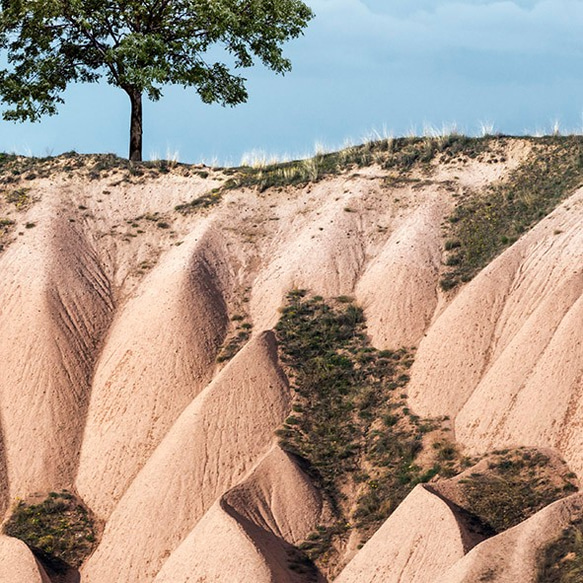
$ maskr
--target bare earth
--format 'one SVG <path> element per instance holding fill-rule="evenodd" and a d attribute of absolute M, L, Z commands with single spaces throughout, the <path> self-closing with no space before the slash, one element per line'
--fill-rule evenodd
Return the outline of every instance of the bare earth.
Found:
<path fill-rule="evenodd" d="M 437 167 L 429 180 L 391 181 L 390 173 L 374 165 L 299 187 L 229 190 L 218 204 L 183 216 L 174 207 L 207 193 L 226 179 L 220 170 L 186 176 L 177 170 L 155 177 L 126 176 L 118 170 L 94 180 L 82 173 L 58 172 L 26 182 L 33 204 L 21 210 L 0 202 L 0 215 L 17 221 L 10 244 L 0 254 L 0 513 L 7 518 L 16 500 L 66 488 L 76 493 L 104 526 L 98 546 L 80 569 L 81 583 L 249 583 L 326 581 L 326 571 L 316 574 L 290 568 L 297 547 L 331 511 L 297 462 L 278 447 L 275 432 L 291 412 L 292 393 L 278 357 L 273 329 L 288 291 L 298 287 L 326 297 L 350 295 L 363 307 L 372 344 L 379 349 L 418 347 L 408 389 L 410 409 L 425 417 L 448 416 L 457 441 L 468 456 L 498 448 L 524 446 L 553 448 L 579 476 L 583 475 L 583 295 L 583 190 L 578 191 L 456 292 L 443 292 L 438 283 L 444 268 L 444 223 L 459 193 L 501 180 L 529 152 L 521 143 L 509 143 L 505 160 L 494 164 L 477 159 Z M 534 581 L 537 553 L 581 513 L 583 499 L 578 493 L 551 504 L 518 526 L 485 540 L 473 538 L 453 509 L 448 492 L 419 484 L 359 552 L 349 550 L 335 567 L 338 583 L 468 583 L 482 580 L 518 583 Z M 4 535 L 0 539 L 0 583 L 47 583 L 51 581 L 25 544 Z M 252 336 L 232 359 L 219 363 L 222 348 L 233 337 L 239 316 L 252 325 Z"/>

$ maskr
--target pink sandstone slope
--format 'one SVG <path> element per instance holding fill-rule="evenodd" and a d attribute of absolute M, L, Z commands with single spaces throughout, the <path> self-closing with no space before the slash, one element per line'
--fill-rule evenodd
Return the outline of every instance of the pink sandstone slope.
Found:
<path fill-rule="evenodd" d="M 226 189 L 219 198 L 212 190 L 227 180 L 230 171 L 179 168 L 149 177 L 147 167 L 112 171 L 98 178 L 64 171 L 47 178 L 5 185 L 8 190 L 24 185 L 32 190 L 30 206 L 15 209 L 0 195 L 0 215 L 16 223 L 0 258 L 0 512 L 4 517 L 17 498 L 67 488 L 79 496 L 104 524 L 97 548 L 81 568 L 81 583 L 181 583 L 201 581 L 297 583 L 323 579 L 294 552 L 319 522 L 331 520 L 328 509 L 302 470 L 276 446 L 275 432 L 289 414 L 293 396 L 278 360 L 273 330 L 288 292 L 297 287 L 328 297 L 351 295 L 363 307 L 372 344 L 379 349 L 418 345 L 408 389 L 410 412 L 424 416 L 449 415 L 461 454 L 478 453 L 508 445 L 534 445 L 557 448 L 579 474 L 583 471 L 583 407 L 581 400 L 583 299 L 582 236 L 583 191 L 578 192 L 469 282 L 446 294 L 438 287 L 443 271 L 444 222 L 459 198 L 503 178 L 524 153 L 519 145 L 506 151 L 509 161 L 455 159 L 404 175 L 376 166 L 356 168 L 299 187 Z M 416 489 L 340 573 L 339 583 L 383 581 L 449 583 L 469 581 L 493 560 L 509 565 L 519 557 L 531 566 L 535 552 L 576 511 L 566 503 L 544 509 L 535 521 L 518 525 L 515 538 L 496 537 L 483 543 L 472 537 L 442 481 Z M 30 574 L 31 581 L 47 582 L 22 546 L 0 540 L 0 558 Z M 230 340 L 240 334 L 242 348 L 228 363 L 219 362 Z M 174 206 L 203 196 L 214 202 L 177 211 Z M 532 571 L 509 568 L 517 581 L 532 582 Z M 354 551 L 355 536 L 341 548 L 340 556 Z M 345 485 L 350 497 L 361 486 Z M 342 569 L 341 559 L 329 572 Z"/>
<path fill-rule="evenodd" d="M 297 555 L 292 546 L 303 541 L 321 520 L 325 511 L 321 498 L 305 475 L 281 449 L 274 447 L 243 482 L 226 493 L 207 513 L 166 562 L 156 578 L 154 583 L 185 583 L 235 580 L 259 583 L 300 583 L 306 580 L 297 565 L 293 568 Z"/>
<path fill-rule="evenodd" d="M 557 448 L 576 472 L 583 471 L 583 433 L 580 428 L 582 411 L 579 404 L 583 371 L 583 351 L 579 332 L 583 323 L 583 271 L 579 262 L 583 249 L 583 233 L 580 228 L 580 213 L 583 203 L 583 191 L 579 191 L 491 264 L 464 288 L 433 325 L 420 345 L 413 369 L 410 387 L 411 405 L 420 414 L 453 416 L 456 437 L 472 451 L 479 452 L 514 444 L 526 444 Z"/>
<path fill-rule="evenodd" d="M 58 489 L 70 485 L 76 471 L 85 417 L 89 400 L 93 366 L 99 343 L 111 317 L 112 307 L 109 284 L 90 241 L 84 234 L 82 226 L 67 220 L 56 204 L 39 204 L 29 216 L 40 224 L 26 231 L 0 258 L 0 268 L 3 275 L 0 282 L 0 361 L 3 365 L 0 380 L 1 423 L 7 466 L 7 478 L 12 498 L 25 496 L 38 490 Z"/>
<path fill-rule="evenodd" d="M 576 494 L 551 504 L 524 522 L 498 535 L 479 544 L 440 577 L 435 579 L 434 583 L 473 583 L 479 581 L 490 581 L 494 583 L 504 583 L 531 582 L 536 580 L 540 555 L 545 546 L 558 537 L 571 521 L 580 520 L 583 516 L 583 498 L 581 494 Z"/>
<path fill-rule="evenodd" d="M 356 299 L 362 304 L 367 320 L 367 330 L 374 345 L 379 348 L 398 348 L 404 346 L 416 346 L 431 322 L 438 303 L 438 282 L 442 251 L 441 223 L 449 207 L 446 199 L 436 197 L 435 201 L 430 201 L 411 212 L 395 230 L 381 251 L 364 272 L 356 287 Z"/>
<path fill-rule="evenodd" d="M 229 285 L 229 271 L 223 256 L 221 238 L 211 225 L 203 223 L 191 233 L 182 245 L 171 250 L 143 282 L 115 319 L 96 367 L 76 486 L 82 497 L 101 517 L 108 515 L 178 416 L 212 377 L 217 352 L 226 330 L 227 318 L 224 295 Z"/>
<path fill-rule="evenodd" d="M 463 557 L 472 544 L 470 535 L 447 503 L 422 485 L 418 485 L 407 497 L 343 570 L 335 580 L 338 583 L 431 583 L 447 569 Z"/>
<path fill-rule="evenodd" d="M 264 269 L 260 271 L 254 284 L 250 307 L 253 319 L 261 329 L 270 328 L 277 322 L 278 309 L 283 303 L 287 292 L 294 288 L 305 288 L 316 289 L 325 296 L 351 294 L 365 260 L 365 245 L 361 225 L 361 218 L 358 214 L 344 210 L 354 197 L 349 191 L 336 200 L 324 198 L 316 217 L 308 215 L 310 220 L 303 214 L 293 218 L 280 238 L 274 239 L 275 247 Z M 323 190 L 324 184 L 314 190 Z"/>
<path fill-rule="evenodd" d="M 107 523 L 101 542 L 82 570 L 83 581 L 88 583 L 105 581 L 113 571 L 125 583 L 144 583 L 153 580 L 163 563 L 221 495 L 236 484 L 271 447 L 274 441 L 274 431 L 288 414 L 290 399 L 286 380 L 279 367 L 273 334 L 266 333 L 256 337 L 226 366 L 216 378 L 183 412 L 147 462 L 115 508 Z"/>
<path fill-rule="evenodd" d="M 0 538 L 0 583 L 51 583 L 43 568 L 37 562 L 29 548 L 20 540 L 2 535 Z"/>

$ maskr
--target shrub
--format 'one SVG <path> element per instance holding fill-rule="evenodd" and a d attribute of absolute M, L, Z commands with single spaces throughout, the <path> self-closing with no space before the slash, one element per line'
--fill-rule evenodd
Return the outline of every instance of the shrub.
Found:
<path fill-rule="evenodd" d="M 462 490 L 467 500 L 467 509 L 480 518 L 482 522 L 490 526 L 494 532 L 499 533 L 520 523 L 549 504 L 567 495 L 578 488 L 566 477 L 568 469 L 565 465 L 562 473 L 557 471 L 547 456 L 539 452 L 523 449 L 518 449 L 495 455 L 494 460 L 490 462 L 487 472 L 475 472 L 462 481 Z"/>
<path fill-rule="evenodd" d="M 281 359 L 291 380 L 295 395 L 293 407 L 294 412 L 277 432 L 283 448 L 297 456 L 315 483 L 327 496 L 336 514 L 336 521 L 317 537 L 318 542 L 309 541 L 302 547 L 312 560 L 331 550 L 333 539 L 346 533 L 348 523 L 359 529 L 365 539 L 383 522 L 415 485 L 455 465 L 454 453 L 423 468 L 415 463 L 422 448 L 422 434 L 437 428 L 440 424 L 424 421 L 408 412 L 400 395 L 410 377 L 405 373 L 412 363 L 412 351 L 408 349 L 378 351 L 370 345 L 366 335 L 363 312 L 349 297 L 343 296 L 327 302 L 320 296 L 309 297 L 304 290 L 293 290 L 288 296 L 276 329 Z M 360 485 L 354 509 L 343 503 L 342 487 L 349 480 Z"/>
<path fill-rule="evenodd" d="M 54 570 L 63 571 L 69 566 L 77 568 L 92 551 L 96 543 L 96 532 L 94 522 L 89 512 L 70 492 L 64 491 L 57 493 L 52 491 L 45 500 L 38 504 L 28 504 L 23 501 L 17 503 L 3 529 L 5 534 L 19 539 L 27 544 L 39 559 Z"/>

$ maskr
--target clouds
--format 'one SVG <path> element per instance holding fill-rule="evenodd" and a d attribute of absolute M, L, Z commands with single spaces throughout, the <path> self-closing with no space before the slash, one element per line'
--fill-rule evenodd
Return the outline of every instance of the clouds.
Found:
<path fill-rule="evenodd" d="M 492 1 L 484 0 L 458 1 L 436 0 L 312 0 L 310 4 L 318 15 L 312 26 L 311 37 L 317 32 L 328 38 L 342 37 L 347 43 L 359 39 L 362 50 L 371 47 L 396 54 L 418 54 L 430 51 L 464 49 L 498 52 L 521 52 L 525 54 L 581 54 L 580 32 L 583 28 L 583 3 L 579 0 L 550 0 Z"/>
<path fill-rule="evenodd" d="M 499 132 L 515 133 L 549 126 L 558 117 L 566 128 L 580 127 L 583 108 L 583 77 L 580 73 L 583 48 L 583 0 L 305 0 L 317 14 L 304 35 L 284 47 L 295 68 L 283 78 L 258 66 L 243 73 L 249 78 L 250 103 L 231 109 L 202 105 L 194 92 L 169 87 L 160 103 L 146 104 L 145 150 L 160 153 L 178 148 L 183 161 L 218 159 L 237 163 L 244 151 L 262 149 L 277 153 L 309 152 L 316 140 L 338 147 L 347 138 L 358 139 L 372 129 L 386 127 L 400 135 L 416 127 L 420 132 L 426 122 L 439 126 L 453 121 L 470 133 L 478 129 L 480 120 L 491 120 Z M 34 153 L 43 154 L 46 147 L 56 152 L 77 148 L 81 151 L 114 151 L 126 155 L 127 105 L 124 94 L 99 86 L 69 89 L 61 115 L 35 126 L 3 124 L 0 134 L 0 150 L 27 144 Z"/>

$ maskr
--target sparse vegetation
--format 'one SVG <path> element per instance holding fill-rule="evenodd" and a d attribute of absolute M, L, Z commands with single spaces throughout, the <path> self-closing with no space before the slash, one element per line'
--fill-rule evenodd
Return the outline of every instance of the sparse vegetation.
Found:
<path fill-rule="evenodd" d="M 583 521 L 579 520 L 571 523 L 561 534 L 557 539 L 553 541 L 542 551 L 538 570 L 537 583 L 580 583 L 583 579 Z"/>
<path fill-rule="evenodd" d="M 197 210 L 209 207 L 220 202 L 224 190 L 220 188 L 213 188 L 210 192 L 198 197 L 187 203 L 180 204 L 175 207 L 175 210 L 185 215 L 189 214 Z"/>
<path fill-rule="evenodd" d="M 5 194 L 5 198 L 7 202 L 14 205 L 18 210 L 22 210 L 29 206 L 30 202 L 30 197 L 29 193 L 30 189 L 26 188 L 19 188 L 10 191 Z"/>
<path fill-rule="evenodd" d="M 237 169 L 234 184 L 238 186 L 256 187 L 261 191 L 271 187 L 281 187 L 289 185 L 300 185 L 318 181 L 328 176 L 335 175 L 347 170 L 353 170 L 373 164 L 402 173 L 406 172 L 416 165 L 427 165 L 439 156 L 443 157 L 446 162 L 461 158 L 475 158 L 487 151 L 495 137 L 471 138 L 453 133 L 448 135 L 433 137 L 414 137 L 392 138 L 369 141 L 362 145 L 349 147 L 334 153 L 316 153 L 312 158 L 280 163 L 270 164 L 257 168 L 243 166 Z"/>
<path fill-rule="evenodd" d="M 437 478 L 452 477 L 473 462 L 463 458 L 443 427 L 444 420 L 422 420 L 408 409 L 405 388 L 409 379 L 408 370 L 413 360 L 412 350 L 380 351 L 371 347 L 367 339 L 362 311 L 346 296 L 328 301 L 296 289 L 289 294 L 276 329 L 282 361 L 291 380 L 295 395 L 291 413 L 277 433 L 282 447 L 294 455 L 330 502 L 335 517 L 328 523 L 320 525 L 299 548 L 320 565 L 328 564 L 333 556 L 336 542 L 355 528 L 364 543 L 416 485 Z M 550 503 L 578 489 L 566 465 L 559 466 L 537 450 L 521 448 L 491 454 L 486 471 L 473 473 L 460 481 L 465 510 L 486 536 L 500 532 L 523 521 Z"/>
<path fill-rule="evenodd" d="M 41 561 L 54 571 L 61 572 L 70 566 L 78 568 L 96 545 L 96 532 L 93 519 L 84 506 L 68 491 L 51 492 L 45 500 L 37 504 L 28 504 L 23 501 L 17 503 L 3 529 L 5 534 L 19 539 L 26 543 Z"/>
<path fill-rule="evenodd" d="M 14 227 L 15 223 L 12 219 L 0 217 L 0 252 L 3 251 L 9 241 L 9 237 Z"/>
<path fill-rule="evenodd" d="M 583 182 L 583 136 L 549 137 L 529 140 L 533 150 L 526 160 L 502 183 L 489 187 L 485 191 L 470 193 L 460 200 L 450 220 L 445 248 L 449 253 L 444 262 L 449 267 L 441 281 L 441 287 L 446 290 L 456 287 L 459 283 L 468 281 L 495 257 L 518 239 L 521 235 L 549 213 L 578 186 Z"/>
<path fill-rule="evenodd" d="M 44 179 L 59 173 L 70 174 L 74 172 L 81 176 L 92 180 L 96 180 L 115 175 L 119 178 L 119 184 L 133 180 L 149 178 L 153 179 L 170 172 L 183 175 L 204 175 L 197 166 L 193 166 L 170 161 L 143 162 L 137 163 L 128 161 L 113 154 L 103 154 L 87 155 L 74 152 L 68 152 L 55 157 L 29 157 L 0 154 L 0 183 L 6 185 L 18 183 L 23 180 Z M 17 197 L 11 202 L 16 203 L 20 202 L 20 195 L 31 189 L 24 187 L 20 187 L 6 193 L 6 198 Z"/>
<path fill-rule="evenodd" d="M 407 372 L 413 358 L 411 349 L 379 351 L 370 346 L 366 335 L 362 310 L 345 296 L 327 303 L 319 296 L 309 297 L 302 290 L 294 290 L 289 295 L 276 330 L 280 346 L 281 358 L 293 383 L 295 398 L 292 412 L 281 429 L 277 431 L 282 447 L 299 458 L 314 481 L 328 497 L 336 513 L 336 520 L 333 524 L 323 525 L 309 537 L 301 547 L 312 558 L 320 557 L 331 549 L 333 538 L 343 535 L 349 528 L 357 527 L 365 540 L 384 521 L 416 484 L 430 479 L 437 474 L 448 475 L 456 471 L 459 458 L 454 447 L 445 439 L 428 453 L 429 465 L 419 466 L 416 459 L 423 447 L 423 435 L 440 427 L 438 422 L 422 420 L 408 410 L 403 390 L 409 379 Z M 343 505 L 343 488 L 351 480 L 359 492 L 355 512 L 349 512 Z"/>
<path fill-rule="evenodd" d="M 561 473 L 549 464 L 549 457 L 538 451 L 522 448 L 495 454 L 489 463 L 487 472 L 473 473 L 461 482 L 464 495 L 467 500 L 467 509 L 477 516 L 497 534 L 520 523 L 551 503 L 578 490 L 569 476 L 566 465 Z"/>
<path fill-rule="evenodd" d="M 231 319 L 234 325 L 232 333 L 221 349 L 217 358 L 217 362 L 221 363 L 232 359 L 248 340 L 251 334 L 252 326 L 248 321 L 247 323 L 245 316 L 236 313 Z"/>

